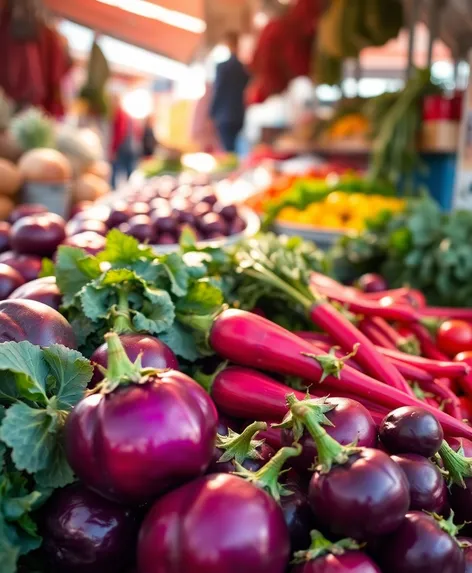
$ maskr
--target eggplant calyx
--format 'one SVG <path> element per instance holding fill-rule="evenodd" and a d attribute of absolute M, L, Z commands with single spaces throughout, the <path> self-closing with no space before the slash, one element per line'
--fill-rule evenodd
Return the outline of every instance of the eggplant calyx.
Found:
<path fill-rule="evenodd" d="M 216 378 L 228 365 L 228 361 L 223 361 L 225 362 L 220 363 L 214 372 L 210 374 L 206 374 L 203 370 L 199 369 L 193 373 L 192 377 L 207 393 L 211 394 L 212 387 L 214 382 Z"/>
<path fill-rule="evenodd" d="M 433 513 L 425 512 L 433 518 L 437 523 L 441 530 L 448 534 L 455 539 L 459 533 L 462 526 L 457 526 L 454 522 L 454 513 L 451 509 L 449 519 L 446 519 L 440 515 Z"/>
<path fill-rule="evenodd" d="M 261 489 L 265 490 L 275 501 L 280 502 L 281 496 L 290 496 L 293 492 L 279 483 L 279 476 L 289 470 L 281 470 L 289 458 L 300 456 L 302 449 L 301 444 L 295 444 L 291 447 L 284 447 L 279 450 L 276 455 L 267 462 L 261 469 L 256 472 L 249 471 L 240 464 L 235 461 L 235 466 L 237 471 L 233 473 L 249 481 Z"/>
<path fill-rule="evenodd" d="M 168 371 L 169 369 L 162 370 L 149 368 L 143 368 L 141 364 L 141 357 L 140 355 L 134 363 L 128 358 L 118 334 L 114 332 L 110 332 L 105 335 L 105 340 L 107 344 L 108 360 L 108 366 L 105 372 L 105 378 L 91 393 L 99 392 L 103 394 L 107 394 L 113 392 L 119 385 L 136 384 L 146 384 L 152 376 L 157 376 Z"/>
<path fill-rule="evenodd" d="M 420 347 L 418 339 L 413 335 L 408 335 L 410 336 L 402 337 L 397 343 L 397 347 L 399 351 L 415 356 L 420 356 L 421 352 L 420 351 Z"/>
<path fill-rule="evenodd" d="M 464 478 L 472 478 L 472 458 L 468 458 L 463 455 L 463 448 L 461 448 L 456 452 L 451 448 L 447 442 L 444 439 L 438 453 L 449 476 L 449 481 L 464 488 L 466 487 L 465 485 Z"/>
<path fill-rule="evenodd" d="M 299 551 L 294 554 L 293 564 L 300 564 L 312 561 L 329 554 L 337 555 L 341 555 L 348 551 L 354 551 L 359 550 L 363 547 L 354 540 L 349 538 L 343 539 L 334 543 L 325 538 L 321 532 L 315 530 L 311 532 L 311 545 L 307 550 Z"/>
<path fill-rule="evenodd" d="M 334 406 L 326 404 L 326 398 L 314 400 L 310 399 L 298 400 L 294 394 L 290 394 L 286 396 L 287 405 L 290 407 L 290 413 L 278 427 L 292 428 L 295 440 L 298 441 L 301 437 L 303 433 L 303 429 L 306 428 L 316 443 L 318 454 L 316 462 L 316 469 L 322 473 L 328 473 L 334 464 L 342 465 L 348 462 L 350 456 L 358 453 L 362 450 L 354 446 L 343 446 L 328 434 L 322 425 L 333 425 L 325 415 L 325 412 L 332 410 Z"/>
<path fill-rule="evenodd" d="M 424 391 L 421 387 L 418 382 L 412 382 L 414 383 L 410 384 L 411 388 L 412 389 L 415 396 L 417 398 L 422 401 L 426 401 L 427 398 L 434 398 L 435 395 L 432 393 Z"/>
<path fill-rule="evenodd" d="M 267 424 L 264 422 L 255 422 L 245 428 L 241 435 L 229 428 L 227 436 L 217 435 L 215 446 L 223 452 L 217 463 L 222 463 L 234 460 L 240 465 L 247 459 L 261 459 L 261 455 L 258 449 L 264 444 L 265 440 L 258 440 L 254 439 L 257 433 L 267 429 Z"/>
<path fill-rule="evenodd" d="M 336 352 L 340 348 L 335 346 L 331 348 L 328 354 L 317 355 L 310 353 L 302 353 L 302 355 L 316 360 L 322 367 L 323 373 L 318 383 L 322 383 L 328 376 L 332 375 L 339 379 L 341 376 L 341 371 L 345 365 L 345 363 L 348 359 L 353 358 L 356 354 L 360 344 L 356 343 L 350 353 L 341 358 L 336 357 Z"/>

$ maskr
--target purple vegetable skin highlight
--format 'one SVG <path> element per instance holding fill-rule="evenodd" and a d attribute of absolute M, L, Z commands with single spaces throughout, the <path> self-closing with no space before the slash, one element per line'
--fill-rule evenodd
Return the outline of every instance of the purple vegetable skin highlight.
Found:
<path fill-rule="evenodd" d="M 9 297 L 11 299 L 33 300 L 45 304 L 53 309 L 58 310 L 61 304 L 62 296 L 56 283 L 55 277 L 43 277 L 25 284 L 16 289 Z"/>
<path fill-rule="evenodd" d="M 56 491 L 41 512 L 41 523 L 40 532 L 44 539 L 43 548 L 52 569 L 57 573 L 122 573 L 135 561 L 133 547 L 136 542 L 139 526 L 137 515 L 130 509 L 110 502 L 79 484 L 75 484 Z"/>
<path fill-rule="evenodd" d="M 406 475 L 409 484 L 410 498 L 410 510 L 415 510 L 444 515 L 448 505 L 448 501 L 447 496 L 448 492 L 444 478 L 436 465 L 430 462 L 427 458 L 414 454 L 391 455 L 392 460 L 399 465 Z"/>
<path fill-rule="evenodd" d="M 6 342 L 13 341 L 18 342 L 27 340 L 33 344 L 44 346 L 50 346 L 54 344 L 61 344 L 69 348 L 76 349 L 75 337 L 71 327 L 61 314 L 47 305 L 31 300 L 7 300 L 0 302 L 0 342 Z"/>
<path fill-rule="evenodd" d="M 289 536 L 281 509 L 268 494 L 237 476 L 225 474 L 215 474 L 196 480 L 166 495 L 156 502 L 147 516 L 140 532 L 138 546 L 138 567 L 140 573 L 284 573 L 289 560 Z"/>
<path fill-rule="evenodd" d="M 442 530 L 438 522 L 432 517 L 422 512 L 409 512 L 397 530 L 382 540 L 378 551 L 378 560 L 383 573 L 421 573 L 425 572 L 434 573 L 465 573 L 465 562 L 464 555 L 457 542 L 450 534 Z"/>
<path fill-rule="evenodd" d="M 109 352 L 109 369 L 102 393 L 89 395 L 76 406 L 67 420 L 65 430 L 65 449 L 68 462 L 82 482 L 105 497 L 122 503 L 137 504 L 152 500 L 172 487 L 204 474 L 212 458 L 217 426 L 217 413 L 212 401 L 200 386 L 185 374 L 173 370 L 153 373 L 143 376 L 138 368 L 129 361 L 117 335 L 110 333 L 107 337 Z"/>

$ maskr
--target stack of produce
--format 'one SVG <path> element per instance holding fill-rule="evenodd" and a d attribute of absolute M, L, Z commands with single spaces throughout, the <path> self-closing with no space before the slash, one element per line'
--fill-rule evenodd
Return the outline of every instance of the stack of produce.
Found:
<path fill-rule="evenodd" d="M 368 179 L 361 176 L 348 173 L 337 175 L 342 170 L 330 171 L 323 167 L 317 175 L 305 176 L 281 176 L 275 179 L 271 187 L 260 194 L 249 199 L 246 203 L 264 216 L 264 223 L 267 228 L 275 221 L 292 225 L 344 231 L 351 230 L 360 231 L 364 229 L 368 218 L 384 212 L 402 212 L 406 206 L 405 201 L 396 197 L 394 188 L 390 185 Z"/>
<path fill-rule="evenodd" d="M 458 350 L 472 350 L 472 333 L 457 335 L 457 326 L 445 320 L 434 340 L 423 326 L 425 316 L 450 316 L 450 310 L 426 307 L 420 293 L 407 289 L 389 291 L 379 276 L 363 277 L 357 287 L 345 287 L 323 274 L 323 256 L 313 245 L 297 239 L 265 235 L 229 249 L 197 249 L 190 233 L 183 237 L 180 251 L 162 256 L 115 230 L 107 235 L 105 248 L 95 255 L 62 245 L 42 272 L 51 276 L 22 287 L 0 303 L 0 363 L 3 378 L 0 427 L 1 487 L 0 522 L 0 566 L 2 573 L 170 573 L 242 571 L 253 573 L 305 573 L 357 571 L 372 573 L 465 573 L 471 562 L 472 462 L 472 426 L 463 421 L 459 393 L 471 392 L 469 356 L 453 357 Z M 58 289 L 62 315 L 34 297 L 47 286 Z M 282 309 L 287 329 L 272 321 Z M 469 311 L 460 312 L 471 332 Z M 91 364 L 74 348 L 91 357 Z"/>

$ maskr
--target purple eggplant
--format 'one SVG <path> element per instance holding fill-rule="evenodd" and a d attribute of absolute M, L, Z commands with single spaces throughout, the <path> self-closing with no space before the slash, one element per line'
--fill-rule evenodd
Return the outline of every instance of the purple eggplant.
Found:
<path fill-rule="evenodd" d="M 95 232 L 89 231 L 85 232 L 79 233 L 65 239 L 62 244 L 68 246 L 79 248 L 87 252 L 88 254 L 95 255 L 103 250 L 106 245 L 106 240 L 104 236 Z"/>
<path fill-rule="evenodd" d="M 100 393 L 89 395 L 77 405 L 67 419 L 65 429 L 65 448 L 68 461 L 75 473 L 84 484 L 109 499 L 123 503 L 138 504 L 153 500 L 167 490 L 203 474 L 211 461 L 216 437 L 217 417 L 216 409 L 207 393 L 187 375 L 177 371 L 141 370 L 138 362 L 134 364 L 128 358 L 117 334 L 112 332 L 106 336 L 108 347 L 108 367 L 107 376 L 100 386 Z"/>
<path fill-rule="evenodd" d="M 150 217 L 146 214 L 137 214 L 130 218 L 128 222 L 128 234 L 136 238 L 139 242 L 144 243 L 152 243 L 155 238 L 155 234 L 153 225 L 152 225 Z"/>
<path fill-rule="evenodd" d="M 141 573 L 284 573 L 289 559 L 289 536 L 281 509 L 268 494 L 244 480 L 229 474 L 213 474 L 194 481 L 166 495 L 156 502 L 147 516 L 140 531 L 138 546 L 138 569 Z"/>
<path fill-rule="evenodd" d="M 281 425 L 283 427 L 293 427 L 295 440 L 300 439 L 304 427 L 309 431 L 317 446 L 319 464 L 311 479 L 309 489 L 309 500 L 316 517 L 322 528 L 335 535 L 352 537 L 357 540 L 369 539 L 375 536 L 390 533 L 401 523 L 408 509 L 410 501 L 408 482 L 402 470 L 386 453 L 375 449 L 341 445 L 329 435 L 321 424 L 327 422 L 325 414 L 333 407 L 322 400 L 298 400 L 293 393 L 286 397 L 290 410 Z"/>
<path fill-rule="evenodd" d="M 179 370 L 179 365 L 178 360 L 170 348 L 158 339 L 150 335 L 138 334 L 122 334 L 120 339 L 124 349 L 129 359 L 134 363 L 140 356 L 142 368 L 152 368 L 158 370 L 170 369 Z M 108 365 L 108 357 L 107 344 L 103 343 L 92 355 L 90 359 L 95 366 L 94 373 L 91 383 L 94 386 L 101 381 L 104 377 L 99 367 L 106 369 Z"/>
<path fill-rule="evenodd" d="M 460 536 L 456 539 L 460 544 L 464 554 L 465 562 L 465 573 L 472 573 L 472 539 L 467 537 Z"/>
<path fill-rule="evenodd" d="M 304 490 L 304 484 L 301 477 L 290 471 L 287 478 L 284 483 L 285 489 L 285 495 L 281 496 L 279 502 L 283 512 L 285 521 L 289 531 L 291 548 L 291 552 L 298 551 L 306 548 L 310 541 L 310 532 L 315 526 L 315 517 L 310 506 L 306 492 Z"/>
<path fill-rule="evenodd" d="M 108 218 L 104 221 L 110 229 L 118 226 L 123 223 L 128 221 L 133 214 L 130 208 L 129 204 L 124 201 L 116 201 L 113 206 L 109 213 Z"/>
<path fill-rule="evenodd" d="M 10 296 L 15 290 L 23 285 L 25 281 L 21 274 L 17 270 L 10 266 L 0 262 L 0 300 L 4 300 Z"/>
<path fill-rule="evenodd" d="M 68 237 L 69 237 L 86 232 L 93 232 L 103 236 L 107 235 L 108 229 L 107 225 L 103 221 L 88 219 L 82 219 L 79 218 L 75 219 L 71 219 L 67 224 L 66 229 L 66 233 Z"/>
<path fill-rule="evenodd" d="M 214 456 L 212 461 L 208 469 L 208 473 L 231 473 L 235 471 L 234 461 L 245 468 L 251 471 L 257 471 L 275 454 L 274 450 L 262 440 L 255 439 L 258 432 L 267 428 L 267 424 L 263 422 L 256 422 L 246 427 L 240 435 L 228 427 L 226 435 L 217 434 Z"/>
<path fill-rule="evenodd" d="M 405 406 L 397 409 L 389 413 L 382 422 L 379 431 L 379 436 L 382 443 L 389 452 L 393 454 L 410 453 L 417 454 L 428 458 L 434 456 L 439 450 L 444 438 L 443 430 L 436 417 L 429 412 L 418 407 Z"/>
<path fill-rule="evenodd" d="M 33 344 L 43 346 L 50 346 L 54 344 L 61 344 L 72 349 L 76 349 L 76 340 L 71 327 L 64 317 L 51 307 L 33 300 L 7 300 L 0 302 L 0 342 L 14 341 L 18 342 L 27 340 Z"/>
<path fill-rule="evenodd" d="M 58 310 L 61 304 L 62 296 L 56 283 L 55 277 L 43 277 L 22 285 L 13 292 L 9 298 L 12 299 L 33 300 L 44 304 L 56 310 Z"/>
<path fill-rule="evenodd" d="M 445 481 L 438 467 L 427 459 L 416 454 L 403 454 L 390 456 L 403 470 L 408 480 L 410 493 L 410 510 L 426 511 L 432 513 L 436 513 L 443 516 L 448 507 L 447 494 L 447 489 Z"/>
<path fill-rule="evenodd" d="M 60 216 L 53 213 L 44 213 L 22 218 L 13 225 L 10 232 L 10 243 L 13 249 L 19 253 L 47 257 L 53 255 L 59 245 L 66 239 L 65 222 Z"/>
<path fill-rule="evenodd" d="M 2 253 L 10 249 L 10 245 L 9 238 L 11 225 L 7 222 L 3 221 L 0 221 L 0 253 Z"/>
<path fill-rule="evenodd" d="M 0 255 L 0 262 L 12 267 L 20 273 L 27 282 L 37 279 L 42 268 L 42 258 L 35 255 L 24 255 L 16 253 L 12 251 L 6 251 Z"/>
<path fill-rule="evenodd" d="M 406 514 L 404 520 L 394 532 L 382 539 L 377 550 L 377 559 L 383 573 L 465 573 L 465 560 L 463 552 L 453 534 L 457 531 L 451 521 L 445 521 L 423 513 L 414 511 Z"/>
<path fill-rule="evenodd" d="M 342 445 L 347 446 L 354 443 L 361 447 L 374 448 L 377 443 L 377 429 L 370 413 L 362 404 L 350 399 L 330 397 L 324 403 L 334 407 L 326 413 L 326 417 L 329 422 L 325 428 L 329 435 Z M 301 456 L 294 461 L 294 465 L 301 471 L 306 471 L 312 466 L 317 454 L 316 442 L 306 429 L 300 440 L 303 450 Z M 282 444 L 286 446 L 291 445 L 294 440 L 292 431 L 288 429 L 282 429 Z"/>
<path fill-rule="evenodd" d="M 40 204 L 23 204 L 16 207 L 11 213 L 9 217 L 9 223 L 12 225 L 22 218 L 33 215 L 47 213 L 48 211 L 47 206 Z"/>
<path fill-rule="evenodd" d="M 329 541 L 317 530 L 311 532 L 311 544 L 308 550 L 296 552 L 294 561 L 295 565 L 290 573 L 381 573 L 379 567 L 366 554 L 359 550 L 360 546 L 352 539 L 343 539 L 335 543 Z"/>
<path fill-rule="evenodd" d="M 136 542 L 139 526 L 139 522 L 135 512 L 125 507 L 109 501 L 78 484 L 75 484 L 56 491 L 41 511 L 41 526 L 40 531 L 44 539 L 43 548 L 50 566 L 55 573 L 120 573 L 128 570 L 134 560 L 133 546 Z"/>

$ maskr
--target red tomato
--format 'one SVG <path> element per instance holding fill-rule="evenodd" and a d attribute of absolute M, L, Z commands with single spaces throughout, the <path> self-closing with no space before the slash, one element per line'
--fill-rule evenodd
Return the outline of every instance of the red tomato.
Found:
<path fill-rule="evenodd" d="M 459 353 L 466 351 L 472 351 L 472 325 L 467 322 L 460 320 L 448 320 L 441 324 L 437 333 L 437 345 L 440 350 L 452 357 Z"/>
<path fill-rule="evenodd" d="M 458 383 L 463 392 L 468 395 L 472 397 L 472 351 L 466 351 L 458 354 L 454 357 L 454 361 L 459 362 L 463 362 L 467 364 L 471 367 L 471 372 L 467 375 L 459 379 Z"/>

